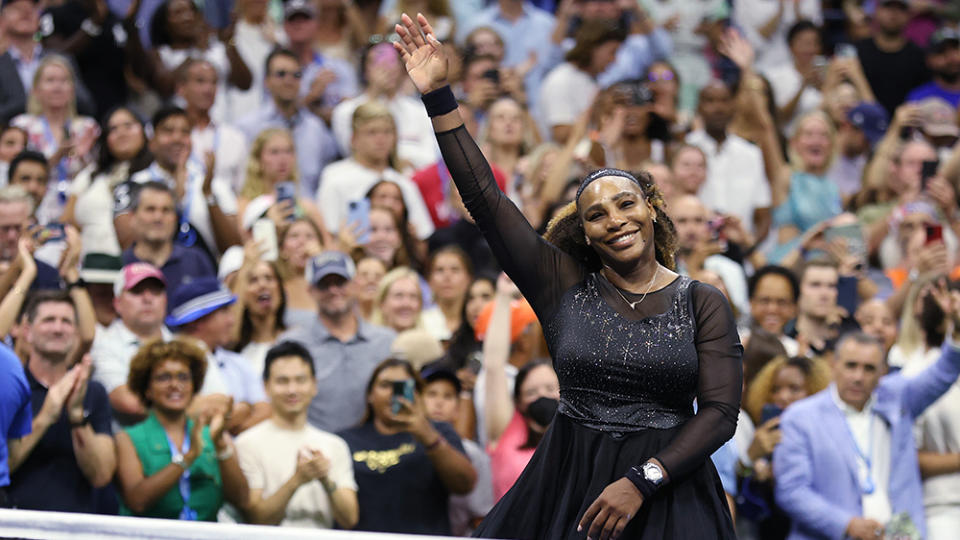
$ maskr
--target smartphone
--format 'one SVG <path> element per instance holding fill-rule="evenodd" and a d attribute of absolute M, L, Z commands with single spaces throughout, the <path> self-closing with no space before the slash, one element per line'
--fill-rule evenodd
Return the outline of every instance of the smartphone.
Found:
<path fill-rule="evenodd" d="M 925 246 L 943 240 L 943 228 L 941 224 L 937 223 L 929 223 L 925 225 L 926 235 Z"/>
<path fill-rule="evenodd" d="M 482 73 L 481 77 L 489 80 L 493 82 L 494 84 L 499 85 L 500 83 L 500 73 L 498 69 L 489 69 Z"/>
<path fill-rule="evenodd" d="M 289 181 L 278 183 L 275 188 L 276 194 L 276 202 L 279 204 L 287 203 L 295 207 L 296 187 L 294 183 Z M 290 221 L 293 217 L 291 214 Z"/>
<path fill-rule="evenodd" d="M 481 353 L 476 353 L 469 356 L 466 366 L 474 375 L 479 374 L 482 367 Z"/>
<path fill-rule="evenodd" d="M 354 229 L 359 230 L 356 240 L 359 244 L 365 244 L 369 242 L 370 230 L 369 214 L 370 210 L 370 199 L 363 198 L 359 200 L 348 202 L 347 225 Z"/>
<path fill-rule="evenodd" d="M 852 44 L 848 43 L 841 43 L 836 45 L 834 51 L 834 56 L 842 58 L 856 58 L 858 55 L 856 47 Z"/>
<path fill-rule="evenodd" d="M 261 257 L 262 260 L 269 261 L 276 261 L 278 258 L 278 243 L 276 227 L 273 221 L 268 218 L 261 218 L 254 222 L 252 229 L 252 236 L 254 240 L 262 246 L 265 250 Z"/>
<path fill-rule="evenodd" d="M 65 239 L 64 224 L 57 222 L 52 222 L 47 225 L 39 229 L 34 233 L 34 237 L 39 243 L 43 243 L 61 241 Z"/>
<path fill-rule="evenodd" d="M 829 227 L 825 232 L 825 239 L 829 242 L 837 238 L 845 238 L 847 251 L 862 261 L 866 261 L 867 250 L 861 225 L 857 223 Z"/>
<path fill-rule="evenodd" d="M 414 394 L 415 384 L 413 379 L 406 379 L 401 381 L 394 381 L 392 384 L 393 388 L 392 401 L 392 410 L 393 414 L 398 414 L 401 409 L 401 405 L 399 398 L 405 399 L 411 403 L 414 403 Z"/>
<path fill-rule="evenodd" d="M 926 191 L 929 179 L 936 175 L 939 165 L 939 160 L 926 160 L 922 162 L 921 177 L 921 190 Z"/>
<path fill-rule="evenodd" d="M 778 417 L 782 413 L 782 409 L 777 406 L 773 404 L 768 403 L 763 406 L 761 412 L 761 425 L 774 418 Z"/>
<path fill-rule="evenodd" d="M 813 66 L 819 70 L 821 77 L 825 76 L 829 64 L 829 60 L 825 56 L 819 55 L 813 59 Z"/>

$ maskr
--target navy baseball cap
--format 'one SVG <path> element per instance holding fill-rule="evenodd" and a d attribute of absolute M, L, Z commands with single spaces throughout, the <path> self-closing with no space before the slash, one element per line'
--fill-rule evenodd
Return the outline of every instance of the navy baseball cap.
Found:
<path fill-rule="evenodd" d="M 353 279 L 355 272 L 355 266 L 351 258 L 340 251 L 326 251 L 312 258 L 307 266 L 305 270 L 305 276 L 308 283 L 315 286 L 320 280 L 329 275 L 338 275 L 347 280 Z"/>
<path fill-rule="evenodd" d="M 170 299 L 170 315 L 166 316 L 165 323 L 171 327 L 177 327 L 194 321 L 223 307 L 233 304 L 238 299 L 214 277 L 202 277 L 188 283 L 180 285 L 175 291 Z"/>
<path fill-rule="evenodd" d="M 420 374 L 422 379 L 428 384 L 438 380 L 448 380 L 454 387 L 457 394 L 462 390 L 462 386 L 461 382 L 454 371 L 442 360 L 438 360 L 422 366 Z"/>
<path fill-rule="evenodd" d="M 867 102 L 861 102 L 848 112 L 847 117 L 852 126 L 863 131 L 872 148 L 873 146 L 882 139 L 887 130 L 889 123 L 888 115 L 885 109 L 877 103 Z"/>

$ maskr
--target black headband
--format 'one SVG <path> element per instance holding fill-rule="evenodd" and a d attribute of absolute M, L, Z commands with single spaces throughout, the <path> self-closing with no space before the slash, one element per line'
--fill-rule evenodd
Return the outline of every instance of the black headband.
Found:
<path fill-rule="evenodd" d="M 615 176 L 625 178 L 633 182 L 643 189 L 643 184 L 634 176 L 628 172 L 620 169 L 610 168 L 604 168 L 593 172 L 583 179 L 576 193 L 575 200 L 578 203 L 580 196 L 587 186 L 595 180 L 602 177 Z"/>

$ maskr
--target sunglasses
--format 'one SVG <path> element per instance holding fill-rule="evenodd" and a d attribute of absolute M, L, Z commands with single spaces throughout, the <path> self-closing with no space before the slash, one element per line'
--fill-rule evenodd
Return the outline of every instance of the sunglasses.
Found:
<path fill-rule="evenodd" d="M 675 74 L 671 71 L 666 71 L 661 73 L 650 72 L 647 77 L 650 82 L 665 81 L 670 81 L 674 80 Z"/>

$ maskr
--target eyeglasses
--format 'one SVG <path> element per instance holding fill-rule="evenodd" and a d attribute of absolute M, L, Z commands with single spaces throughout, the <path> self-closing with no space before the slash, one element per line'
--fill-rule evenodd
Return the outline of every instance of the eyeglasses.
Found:
<path fill-rule="evenodd" d="M 292 76 L 296 79 L 301 79 L 303 75 L 302 71 L 296 71 L 278 70 L 272 73 L 273 76 L 279 78 L 285 78 L 288 76 Z"/>
<path fill-rule="evenodd" d="M 187 372 L 180 372 L 175 374 L 166 372 L 154 375 L 152 379 L 155 383 L 168 384 L 175 379 L 178 382 L 184 384 L 188 383 L 192 381 L 192 375 Z"/>
<path fill-rule="evenodd" d="M 650 82 L 665 81 L 670 81 L 674 80 L 675 74 L 671 71 L 666 71 L 659 74 L 651 71 L 648 75 L 648 79 Z"/>

